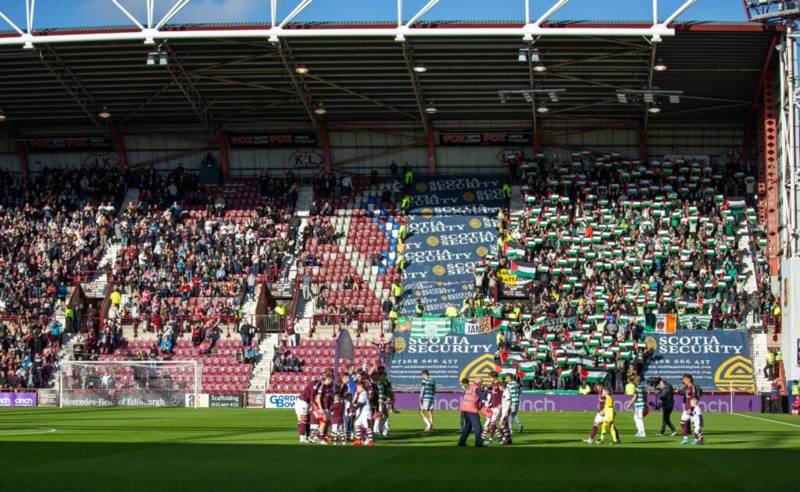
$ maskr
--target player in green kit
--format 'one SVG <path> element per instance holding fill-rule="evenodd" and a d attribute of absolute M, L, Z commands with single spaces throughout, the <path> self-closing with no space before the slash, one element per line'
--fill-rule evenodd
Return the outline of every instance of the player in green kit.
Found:
<path fill-rule="evenodd" d="M 632 389 L 631 399 L 626 404 L 626 408 L 634 407 L 634 422 L 637 429 L 636 438 L 645 438 L 646 434 L 644 418 L 647 414 L 646 399 L 647 392 L 645 387 L 641 383 L 641 377 L 637 375 L 633 378 L 632 383 L 634 386 Z"/>
<path fill-rule="evenodd" d="M 422 376 L 420 395 L 420 408 L 419 413 L 426 425 L 425 432 L 428 433 L 433 433 L 433 412 L 435 405 L 436 386 L 434 380 L 430 378 L 429 370 L 423 370 L 421 374 Z"/>
<path fill-rule="evenodd" d="M 519 433 L 523 433 L 523 425 L 519 419 L 518 414 L 521 396 L 521 386 L 515 377 L 511 374 L 506 374 L 505 380 L 506 386 L 510 392 L 511 396 L 511 411 L 509 419 L 509 429 L 511 426 L 511 419 L 517 424 Z"/>

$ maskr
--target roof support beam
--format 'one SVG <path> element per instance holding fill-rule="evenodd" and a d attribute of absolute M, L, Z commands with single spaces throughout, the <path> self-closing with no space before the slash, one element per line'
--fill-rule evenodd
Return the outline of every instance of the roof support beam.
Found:
<path fill-rule="evenodd" d="M 313 0 L 301 0 L 299 4 L 287 15 L 279 25 L 278 28 L 282 29 L 283 28 L 311 4 Z"/>
<path fill-rule="evenodd" d="M 668 116 L 681 114 L 685 114 L 699 112 L 708 112 L 725 109 L 738 108 L 748 106 L 752 103 L 747 102 L 728 104 L 717 105 L 705 107 L 693 108 L 660 113 L 663 115 Z"/>
<path fill-rule="evenodd" d="M 425 111 L 425 102 L 424 97 L 417 73 L 413 71 L 414 62 L 412 48 L 407 44 L 403 44 L 403 54 L 407 69 L 414 93 L 415 99 L 419 113 L 419 117 L 425 131 L 427 131 L 430 125 L 428 117 Z"/>
<path fill-rule="evenodd" d="M 106 127 L 101 123 L 97 116 L 100 105 L 88 91 L 82 83 L 72 71 L 62 60 L 52 46 L 44 46 L 38 51 L 38 55 L 44 66 L 48 69 L 60 84 L 85 113 L 92 123 L 100 129 L 106 132 Z"/>
<path fill-rule="evenodd" d="M 522 0 L 524 1 L 525 15 L 525 25 L 530 24 L 530 13 L 531 15 L 530 6 L 530 0 Z"/>
<path fill-rule="evenodd" d="M 34 34 L 35 0 L 26 0 L 26 32 L 1 11 L 0 17 L 16 31 L 18 35 L 0 38 L 0 45 L 21 45 L 31 49 L 35 43 L 62 43 L 140 40 L 147 44 L 154 44 L 156 40 L 185 39 L 266 38 L 275 43 L 282 37 L 334 38 L 339 37 L 391 37 L 402 42 L 409 36 L 441 37 L 452 36 L 498 36 L 521 37 L 527 41 L 543 36 L 644 36 L 657 43 L 665 36 L 674 36 L 675 31 L 667 26 L 698 1 L 687 0 L 662 22 L 658 22 L 657 1 L 653 2 L 653 25 L 646 28 L 548 28 L 542 27 L 550 17 L 567 4 L 570 0 L 558 0 L 540 17 L 531 24 L 529 0 L 524 0 L 525 14 L 525 24 L 516 28 L 413 28 L 419 19 L 437 5 L 441 0 L 429 0 L 406 24 L 402 22 L 403 1 L 397 0 L 398 24 L 396 28 L 350 29 L 284 29 L 314 1 L 303 0 L 279 23 L 277 17 L 277 0 L 269 0 L 270 12 L 270 29 L 188 29 L 160 31 L 164 26 L 189 4 L 191 0 L 177 0 L 161 19 L 156 22 L 155 13 L 156 9 L 155 0 L 146 0 L 146 18 L 144 23 L 139 20 L 117 0 L 110 0 L 139 30 L 135 32 L 116 32 L 73 34 Z"/>
<path fill-rule="evenodd" d="M 284 41 L 279 41 L 276 46 L 278 54 L 284 68 L 287 72 L 298 97 L 301 101 L 311 124 L 318 132 L 320 128 L 320 121 L 313 111 L 314 105 L 314 101 L 310 91 L 304 80 L 296 74 L 294 68 L 296 64 L 288 44 Z"/>
<path fill-rule="evenodd" d="M 219 119 L 225 123 L 228 121 L 242 116 L 260 111 L 267 111 L 272 108 L 291 104 L 295 103 L 295 98 L 293 97 L 290 99 L 285 99 L 266 104 L 255 106 L 233 112 L 218 115 Z"/>
<path fill-rule="evenodd" d="M 537 28 L 539 27 L 562 8 L 570 1 L 568 0 L 559 0 L 540 17 L 537 20 L 533 25 L 533 27 Z"/>
<path fill-rule="evenodd" d="M 305 77 L 312 79 L 353 96 L 365 101 L 407 117 L 413 119 L 417 119 L 414 115 L 377 100 L 369 97 L 347 88 L 333 82 L 331 82 L 313 74 L 309 74 Z"/>
<path fill-rule="evenodd" d="M 143 31 L 146 29 L 125 7 L 116 0 L 112 0 L 112 3 L 129 19 L 140 29 Z"/>
<path fill-rule="evenodd" d="M 138 106 L 116 125 L 119 127 L 122 127 L 134 116 L 146 107 L 152 102 L 157 99 L 160 95 L 173 86 L 175 83 L 174 79 L 165 85 L 145 101 Z"/>
<path fill-rule="evenodd" d="M 554 28 L 541 27 L 537 28 L 525 26 L 510 28 L 452 28 L 448 27 L 426 28 L 410 28 L 400 26 L 395 28 L 333 29 L 284 29 L 277 27 L 270 29 L 256 29 L 200 30 L 194 29 L 157 31 L 148 29 L 134 32 L 116 32 L 73 34 L 51 34 L 11 36 L 0 38 L 0 46 L 19 45 L 123 41 L 142 41 L 148 44 L 154 44 L 156 40 L 217 39 L 268 39 L 275 44 L 281 38 L 309 38 L 314 39 L 380 37 L 396 39 L 401 41 L 408 37 L 418 36 L 429 38 L 470 37 L 474 38 L 485 37 L 534 38 L 544 36 L 571 37 L 643 37 L 657 39 L 674 36 L 676 30 L 662 26 L 654 26 L 642 28 L 584 28 L 580 27 Z"/>
<path fill-rule="evenodd" d="M 164 16 L 158 23 L 155 27 L 156 31 L 160 29 L 170 20 L 176 15 L 185 7 L 189 4 L 191 0 L 178 0 L 168 12 Z"/>
<path fill-rule="evenodd" d="M 206 130 L 213 133 L 216 129 L 213 115 L 210 110 L 213 103 L 207 102 L 197 88 L 194 80 L 189 72 L 185 68 L 177 54 L 166 46 L 164 49 L 168 50 L 170 62 L 168 68 L 170 75 L 181 91 L 203 126 Z"/>
<path fill-rule="evenodd" d="M 687 0 L 670 15 L 661 25 L 666 26 L 673 22 L 676 18 L 697 2 L 697 0 Z"/>
<path fill-rule="evenodd" d="M 423 6 L 405 25 L 405 27 L 409 28 L 415 24 L 418 20 L 439 3 L 440 0 L 429 0 L 426 5 Z"/>
<path fill-rule="evenodd" d="M 403 0 L 397 0 L 397 23 L 398 27 L 402 25 L 403 23 Z"/>
<path fill-rule="evenodd" d="M 33 30 L 34 19 L 35 13 L 35 0 L 26 0 L 26 25 L 28 34 L 32 34 Z"/>
<path fill-rule="evenodd" d="M 652 90 L 655 71 L 657 43 L 652 43 L 651 53 L 649 67 L 647 90 Z M 643 122 L 641 132 L 646 135 L 649 119 L 649 114 L 650 107 L 656 103 L 645 103 L 644 105 Z M 658 0 L 654 0 L 654 6 L 657 1 Z"/>
<path fill-rule="evenodd" d="M 233 80 L 219 76 L 208 75 L 201 73 L 191 72 L 191 77 L 210 80 L 224 83 L 228 85 L 235 85 L 258 89 L 265 91 L 277 92 L 283 94 L 296 94 L 292 90 L 268 86 L 262 84 L 250 82 Z"/>

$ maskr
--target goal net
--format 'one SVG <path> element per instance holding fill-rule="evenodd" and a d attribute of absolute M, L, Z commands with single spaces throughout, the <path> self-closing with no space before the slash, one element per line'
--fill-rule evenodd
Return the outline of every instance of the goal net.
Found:
<path fill-rule="evenodd" d="M 201 378 L 201 368 L 198 361 L 139 361 L 135 360 L 119 361 L 74 361 L 70 360 L 62 363 L 59 379 L 59 407 L 80 406 L 108 407 L 115 406 L 154 407 L 197 407 Z"/>

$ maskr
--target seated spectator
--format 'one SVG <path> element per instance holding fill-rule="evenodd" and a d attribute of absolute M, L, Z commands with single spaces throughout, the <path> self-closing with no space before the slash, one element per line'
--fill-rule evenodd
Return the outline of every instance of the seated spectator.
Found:
<path fill-rule="evenodd" d="M 291 353 L 287 351 L 286 354 L 286 363 L 285 367 L 288 372 L 301 372 L 302 368 L 303 362 Z"/>
<path fill-rule="evenodd" d="M 273 361 L 273 372 L 288 372 L 288 361 L 285 352 L 279 352 L 274 355 Z"/>

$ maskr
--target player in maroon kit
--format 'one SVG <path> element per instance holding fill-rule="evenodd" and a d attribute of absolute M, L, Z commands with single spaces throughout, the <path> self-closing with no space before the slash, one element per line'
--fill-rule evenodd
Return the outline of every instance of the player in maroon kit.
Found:
<path fill-rule="evenodd" d="M 691 399 L 699 397 L 697 389 L 693 381 L 693 377 L 689 374 L 683 374 L 682 381 L 684 386 L 678 393 L 683 396 L 684 404 L 684 409 L 681 417 L 680 424 L 683 436 L 681 444 L 688 444 L 693 408 L 691 403 Z"/>
<path fill-rule="evenodd" d="M 598 396 L 597 407 L 597 413 L 593 422 L 591 433 L 589 437 L 582 441 L 588 444 L 593 444 L 597 442 L 596 437 L 599 430 L 604 421 L 605 397 L 602 392 L 603 384 L 597 381 L 594 388 Z"/>
<path fill-rule="evenodd" d="M 487 411 L 487 418 L 484 425 L 483 440 L 483 444 L 491 444 L 493 437 L 497 431 L 497 427 L 502 411 L 501 407 L 502 401 L 503 391 L 497 379 L 497 372 L 491 372 L 492 383 L 488 391 L 486 405 L 491 412 Z"/>
<path fill-rule="evenodd" d="M 315 388 L 318 383 L 312 381 L 303 389 L 295 403 L 295 410 L 297 418 L 297 426 L 300 442 L 308 442 L 309 426 L 309 411 L 314 398 Z"/>
<path fill-rule="evenodd" d="M 336 393 L 333 398 L 333 402 L 331 408 L 331 433 L 335 445 L 345 445 L 346 439 L 344 425 L 344 420 L 345 404 L 341 395 Z"/>
<path fill-rule="evenodd" d="M 322 376 L 321 380 L 314 385 L 314 394 L 310 412 L 311 416 L 311 434 L 309 438 L 309 442 L 318 442 L 321 444 L 326 444 L 326 436 L 330 419 L 330 408 L 332 403 L 333 387 L 332 389 L 333 377 L 332 370 L 326 369 Z"/>

